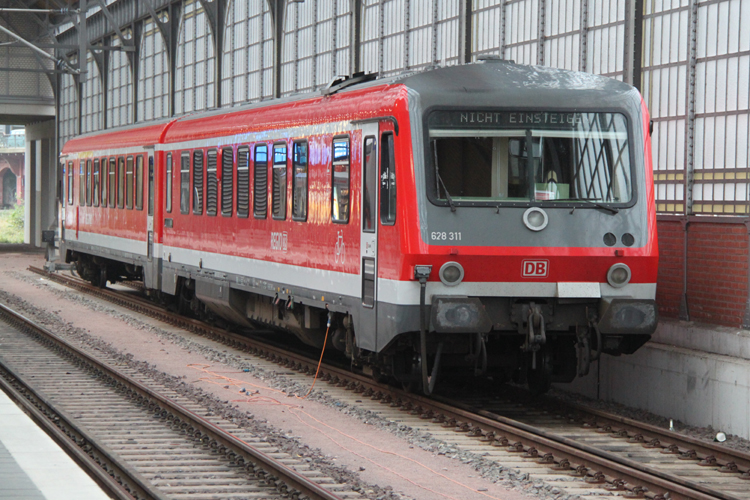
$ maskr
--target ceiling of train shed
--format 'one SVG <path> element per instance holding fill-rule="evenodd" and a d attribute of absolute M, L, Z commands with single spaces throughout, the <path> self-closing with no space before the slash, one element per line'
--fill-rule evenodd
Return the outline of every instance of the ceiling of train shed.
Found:
<path fill-rule="evenodd" d="M 61 71 L 70 70 L 67 63 L 55 55 L 56 42 L 55 33 L 59 27 L 71 22 L 77 14 L 78 3 L 64 0 L 7 0 L 0 3 L 0 124 L 27 124 L 52 118 L 55 114 L 54 100 L 55 74 Z"/>

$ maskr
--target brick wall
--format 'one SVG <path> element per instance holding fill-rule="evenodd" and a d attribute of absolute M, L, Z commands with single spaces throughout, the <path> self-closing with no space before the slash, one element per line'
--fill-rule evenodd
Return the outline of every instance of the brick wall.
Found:
<path fill-rule="evenodd" d="M 689 217 L 687 225 L 687 307 L 690 320 L 725 326 L 738 327 L 742 326 L 748 294 L 748 265 L 749 245 L 748 230 L 744 219 L 730 219 L 724 218 L 707 220 L 696 217 Z M 658 223 L 660 259 L 657 283 L 657 301 L 660 312 L 664 317 L 678 318 L 683 288 L 683 280 L 685 236 L 683 230 L 685 219 L 670 217 L 660 217 Z"/>
<path fill-rule="evenodd" d="M 684 235 L 681 221 L 664 221 L 660 220 L 657 224 L 659 247 L 659 268 L 657 282 L 656 300 L 659 307 L 659 314 L 665 317 L 678 318 L 683 287 L 684 251 Z"/>

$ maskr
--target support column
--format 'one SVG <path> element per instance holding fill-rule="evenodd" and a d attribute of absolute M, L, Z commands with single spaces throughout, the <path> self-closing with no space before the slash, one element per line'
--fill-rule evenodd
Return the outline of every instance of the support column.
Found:
<path fill-rule="evenodd" d="M 34 154 L 32 166 L 34 178 L 34 192 L 33 196 L 34 202 L 34 216 L 33 239 L 32 244 L 38 247 L 41 246 L 42 224 L 42 140 L 37 140 L 33 142 L 33 148 Z"/>
<path fill-rule="evenodd" d="M 32 177 L 31 158 L 32 142 L 27 139 L 25 147 L 24 166 L 24 218 L 26 222 L 24 228 L 24 243 L 30 244 L 32 239 L 32 223 L 33 207 L 32 198 L 34 178 Z"/>

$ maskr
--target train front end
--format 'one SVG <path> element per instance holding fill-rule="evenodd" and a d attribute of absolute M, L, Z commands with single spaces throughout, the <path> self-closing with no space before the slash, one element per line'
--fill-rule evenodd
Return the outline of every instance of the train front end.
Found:
<path fill-rule="evenodd" d="M 658 324 L 655 300 L 658 256 L 648 113 L 637 90 L 616 80 L 587 74 L 494 61 L 416 75 L 405 82 L 410 90 L 411 126 L 417 199 L 410 248 L 420 249 L 404 255 L 403 277 L 420 283 L 418 368 L 411 371 L 429 393 L 439 374 L 457 373 L 484 374 L 528 384 L 534 392 L 544 392 L 552 382 L 568 382 L 586 374 L 600 355 L 631 354 L 648 340 Z"/>

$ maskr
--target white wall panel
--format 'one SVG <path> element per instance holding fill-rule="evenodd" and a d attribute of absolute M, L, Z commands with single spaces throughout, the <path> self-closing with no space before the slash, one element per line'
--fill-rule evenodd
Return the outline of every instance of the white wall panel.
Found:
<path fill-rule="evenodd" d="M 503 28 L 504 0 L 472 0 L 472 32 L 471 49 L 473 58 L 487 54 L 498 54 L 501 49 L 504 42 L 503 38 L 504 30 Z"/>
<path fill-rule="evenodd" d="M 624 81 L 625 62 L 624 58 L 625 50 L 625 35 L 626 13 L 628 6 L 628 0 L 610 0 L 601 2 L 593 1 L 588 1 L 586 65 L 583 69 L 588 72 L 609 76 Z"/>
<path fill-rule="evenodd" d="M 382 75 L 392 75 L 411 70 L 416 70 L 437 65 L 447 65 L 459 63 L 459 0 L 363 0 L 362 56 L 362 69 L 367 72 L 376 72 Z"/>
<path fill-rule="evenodd" d="M 154 21 L 150 19 L 145 22 L 142 32 L 141 51 L 139 61 L 138 98 L 137 109 L 138 120 L 149 120 L 158 119 L 168 116 L 169 108 L 168 100 L 169 86 L 169 63 L 166 49 L 163 38 Z"/>
<path fill-rule="evenodd" d="M 688 36 L 689 6 L 687 0 L 646 0 L 644 4 L 642 93 L 655 124 L 652 136 L 652 154 L 656 188 L 657 210 L 661 212 L 673 212 L 680 213 L 685 210 L 685 185 L 687 108 L 688 70 Z"/>
<path fill-rule="evenodd" d="M 133 100 L 132 71 L 126 53 L 122 51 L 113 51 L 109 57 L 109 71 L 107 84 L 108 88 L 107 90 L 108 102 L 106 113 L 107 113 L 107 127 L 115 127 L 133 123 Z M 120 39 L 113 40 L 113 45 L 120 46 L 121 44 Z"/>
<path fill-rule="evenodd" d="M 750 15 L 750 0 L 724 0 L 699 3 L 697 9 L 697 27 L 695 77 L 695 125 L 693 210 L 697 213 L 748 213 L 748 180 L 749 176 L 747 123 L 749 111 L 748 106 L 748 74 L 750 70 L 750 29 L 746 20 Z"/>
<path fill-rule="evenodd" d="M 512 0 L 506 3 L 505 28 L 506 40 L 504 54 L 504 59 L 510 59 L 520 64 L 538 64 L 538 47 L 539 33 L 538 29 L 540 0 Z"/>
<path fill-rule="evenodd" d="M 287 4 L 283 39 L 282 43 L 281 92 L 283 96 L 299 92 L 307 92 L 327 86 L 336 75 L 350 75 L 351 13 L 349 2 L 338 0 L 309 0 L 304 3 L 293 3 Z"/>
<path fill-rule="evenodd" d="M 196 0 L 187 0 L 184 5 L 184 12 L 181 20 L 177 48 L 175 79 L 175 114 L 180 114 L 207 109 L 214 106 L 214 86 L 215 74 L 213 41 L 208 24 L 208 19 L 203 9 Z"/>
<path fill-rule="evenodd" d="M 81 129 L 81 133 L 85 133 L 102 129 L 103 128 L 102 97 L 102 87 L 100 73 L 91 53 L 88 53 L 86 68 L 86 76 L 82 88 Z"/>
<path fill-rule="evenodd" d="M 59 140 L 61 149 L 65 142 L 79 133 L 78 122 L 78 94 L 74 77 L 70 74 L 65 73 L 61 75 L 60 103 L 59 112 Z"/>
<path fill-rule="evenodd" d="M 264 76 L 267 72 L 273 81 L 273 29 L 268 2 L 264 0 L 232 0 L 228 3 L 225 23 L 222 72 L 222 106 L 236 105 L 245 102 L 255 102 L 273 96 L 273 85 L 267 85 Z M 270 54 L 264 49 L 270 45 Z"/>
<path fill-rule="evenodd" d="M 582 0 L 546 0 L 545 10 L 545 44 L 544 64 L 554 67 L 572 70 L 580 70 L 581 8 Z"/>

